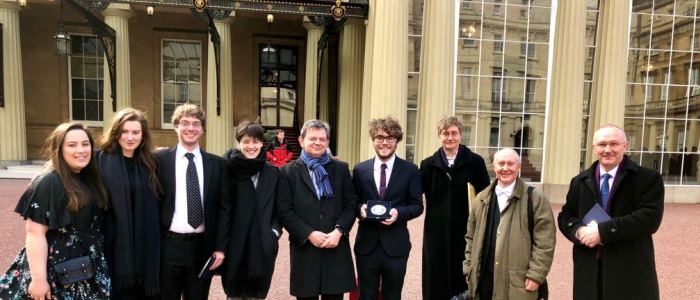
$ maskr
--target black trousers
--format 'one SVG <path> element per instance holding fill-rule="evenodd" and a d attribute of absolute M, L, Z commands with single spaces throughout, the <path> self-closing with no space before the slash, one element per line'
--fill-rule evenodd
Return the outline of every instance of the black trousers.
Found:
<path fill-rule="evenodd" d="M 373 250 L 368 255 L 356 255 L 360 300 L 376 300 L 381 281 L 382 292 L 384 300 L 388 300 L 401 299 L 401 294 L 407 265 L 408 255 L 396 257 L 389 256 L 380 242 L 378 242 Z"/>
<path fill-rule="evenodd" d="M 197 278 L 197 275 L 203 265 L 202 258 L 207 255 L 203 253 L 204 234 L 192 235 L 181 235 L 170 233 L 163 233 L 161 241 L 161 264 L 160 275 L 161 273 L 160 285 L 161 299 L 166 300 L 180 300 L 181 298 L 185 300 L 192 300 L 207 299 L 212 278 L 202 279 Z"/>
<path fill-rule="evenodd" d="M 479 286 L 478 290 L 479 298 L 481 300 L 491 300 L 493 296 L 493 288 L 494 288 L 493 284 L 494 280 L 492 272 L 487 270 L 482 270 L 478 285 Z"/>
<path fill-rule="evenodd" d="M 323 294 L 325 295 L 320 295 L 320 299 L 323 300 L 343 300 L 343 294 Z M 319 296 L 315 296 L 311 297 L 297 297 L 297 300 L 318 300 L 319 298 Z"/>
<path fill-rule="evenodd" d="M 118 290 L 113 290 L 111 294 L 111 299 L 116 300 L 155 300 L 159 298 L 159 296 L 146 296 L 143 286 L 138 286 L 140 287 L 135 287 Z"/>

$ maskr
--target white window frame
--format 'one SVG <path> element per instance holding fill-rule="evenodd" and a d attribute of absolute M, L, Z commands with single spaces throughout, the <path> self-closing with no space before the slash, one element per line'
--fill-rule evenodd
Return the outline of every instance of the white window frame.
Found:
<path fill-rule="evenodd" d="M 655 80 L 655 76 L 656 77 L 655 73 L 649 72 L 642 74 L 644 81 L 645 92 L 644 99 L 644 103 L 652 101 L 651 96 L 651 92 L 652 87 L 651 82 L 652 84 Z"/>
<path fill-rule="evenodd" d="M 697 96 L 700 92 L 700 66 L 693 66 L 690 71 L 690 80 L 691 92 L 690 97 Z"/>
<path fill-rule="evenodd" d="M 201 51 L 199 59 L 200 71 L 200 81 L 199 85 L 200 91 L 200 108 L 204 109 L 204 98 L 203 91 L 204 79 L 203 72 L 204 74 L 203 55 L 205 50 L 201 40 L 180 39 L 172 38 L 162 38 L 160 44 L 160 74 L 159 81 L 161 98 L 160 99 L 160 112 L 161 114 L 160 119 L 162 129 L 174 129 L 174 127 L 169 120 L 165 120 L 164 105 L 164 88 L 163 73 L 164 69 L 163 50 L 164 43 L 167 41 L 194 43 L 198 43 L 200 46 L 200 51 Z"/>
<path fill-rule="evenodd" d="M 462 80 L 462 93 L 464 100 L 468 99 L 471 94 L 472 88 L 472 83 L 473 77 L 471 76 L 472 74 L 472 67 L 463 67 L 462 72 L 463 75 Z"/>
<path fill-rule="evenodd" d="M 662 71 L 662 73 L 664 81 L 662 85 L 661 86 L 661 91 L 660 100 L 666 102 L 664 101 L 668 101 L 669 86 L 670 80 L 670 72 L 666 71 Z"/>
<path fill-rule="evenodd" d="M 527 103 L 531 103 L 535 102 L 536 90 L 536 85 L 537 81 L 534 79 L 526 79 L 525 94 L 524 102 Z"/>
<path fill-rule="evenodd" d="M 90 127 L 104 127 L 104 120 L 100 121 L 92 120 L 85 120 L 73 119 L 73 96 L 72 89 L 73 91 L 72 80 L 72 56 L 67 56 L 68 80 L 69 118 L 72 121 L 78 121 Z M 107 63 L 103 61 L 103 74 L 102 78 L 97 77 L 98 81 L 100 78 L 103 82 L 103 88 L 102 92 L 100 96 L 103 103 L 103 111 L 106 103 L 104 97 L 104 86 L 110 83 L 105 83 L 104 72 L 104 64 Z M 97 38 L 96 35 L 81 33 L 70 33 L 70 35 L 74 37 L 78 36 L 85 37 L 93 37 Z M 98 46 L 101 46 L 101 43 L 98 37 Z M 103 112 L 103 120 L 105 117 Z M 84 79 L 86 77 L 81 77 Z M 104 57 L 101 58 L 104 60 Z"/>
<path fill-rule="evenodd" d="M 493 49 L 494 52 L 503 53 L 503 49 L 504 45 L 503 36 L 500 34 L 494 34 Z"/>

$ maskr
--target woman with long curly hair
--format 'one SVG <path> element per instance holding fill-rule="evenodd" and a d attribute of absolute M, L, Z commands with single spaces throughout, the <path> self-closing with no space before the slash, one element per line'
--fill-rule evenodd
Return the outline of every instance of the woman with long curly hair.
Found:
<path fill-rule="evenodd" d="M 15 210 L 26 220 L 26 244 L 0 281 L 0 299 L 86 299 L 110 299 L 111 285 L 103 249 L 102 223 L 108 204 L 107 196 L 98 176 L 97 168 L 93 155 L 93 139 L 88 128 L 79 123 L 71 122 L 59 125 L 47 139 L 46 153 L 49 160 L 46 165 L 46 172 L 36 177 L 22 196 Z M 81 275 L 75 277 L 76 260 Z"/>
<path fill-rule="evenodd" d="M 159 289 L 160 236 L 159 231 L 159 199 L 160 185 L 157 177 L 155 159 L 152 153 L 151 135 L 145 113 L 132 108 L 126 108 L 116 113 L 100 139 L 101 151 L 98 155 L 99 173 L 108 193 L 110 201 L 110 210 L 105 223 L 106 245 L 105 250 L 112 276 L 113 292 L 112 299 L 149 299 L 157 296 Z"/>

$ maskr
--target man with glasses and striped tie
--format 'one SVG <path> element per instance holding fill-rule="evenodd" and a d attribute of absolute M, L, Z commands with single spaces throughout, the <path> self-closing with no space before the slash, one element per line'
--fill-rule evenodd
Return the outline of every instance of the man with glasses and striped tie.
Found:
<path fill-rule="evenodd" d="M 613 125 L 604 125 L 595 132 L 593 139 L 593 148 L 598 158 L 591 167 L 572 179 L 565 203 L 558 217 L 559 230 L 573 243 L 574 279 L 573 299 L 659 299 L 659 288 L 655 266 L 652 234 L 658 230 L 662 219 L 664 202 L 664 187 L 661 175 L 656 171 L 640 166 L 625 155 L 628 145 L 625 133 L 620 127 Z"/>

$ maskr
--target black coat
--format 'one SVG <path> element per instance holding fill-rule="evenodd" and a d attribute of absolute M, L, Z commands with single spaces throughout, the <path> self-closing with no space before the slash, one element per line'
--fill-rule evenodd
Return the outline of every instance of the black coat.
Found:
<path fill-rule="evenodd" d="M 579 243 L 575 235 L 576 230 L 583 225 L 580 220 L 600 198 L 596 177 L 597 161 L 588 169 L 571 180 L 565 204 L 558 217 L 559 230 L 573 243 L 574 279 L 574 299 L 593 299 L 597 298 L 598 250 L 602 260 L 603 292 L 604 299 L 659 299 L 659 289 L 656 271 L 652 236 L 659 228 L 663 214 L 664 198 L 664 187 L 662 178 L 658 172 L 640 166 L 626 156 L 617 171 L 609 199 L 611 220 L 598 225 L 601 241 L 605 245 L 591 249 Z"/>
<path fill-rule="evenodd" d="M 341 294 L 355 289 L 355 275 L 349 240 L 347 236 L 355 221 L 357 199 L 353 189 L 351 178 L 347 163 L 332 159 L 325 167 L 332 187 L 334 198 L 319 200 L 307 168 L 302 159 L 300 158 L 281 167 L 278 194 L 278 214 L 281 223 L 290 235 L 290 255 L 291 263 L 290 290 L 292 295 L 298 297 L 309 297 L 321 294 Z M 307 238 L 312 231 L 328 233 L 334 230 L 338 224 L 344 233 L 337 247 L 332 249 L 315 248 Z"/>
<path fill-rule="evenodd" d="M 231 213 L 231 202 L 228 185 L 230 181 L 226 161 L 220 157 L 200 150 L 202 155 L 204 180 L 203 195 L 204 223 L 205 227 L 203 255 L 198 265 L 202 265 L 214 251 L 225 251 L 228 244 Z M 156 153 L 159 180 L 164 192 L 160 208 L 161 214 L 160 223 L 162 232 L 167 232 L 171 225 L 174 214 L 175 204 L 175 161 L 176 147 Z"/>
<path fill-rule="evenodd" d="M 277 219 L 276 209 L 277 197 L 276 193 L 279 180 L 279 169 L 267 164 L 259 172 L 255 199 L 243 199 L 236 188 L 238 180 L 234 180 L 229 186 L 234 204 L 231 232 L 231 236 L 224 264 L 223 285 L 228 297 L 250 297 L 264 299 L 269 291 L 278 251 L 278 236 L 273 232 L 273 228 L 281 235 L 282 231 Z M 257 278 L 251 278 L 249 262 L 263 262 L 260 267 L 264 275 Z M 262 233 L 259 240 L 261 243 L 252 247 L 254 251 L 246 244 L 250 242 L 249 236 L 252 232 L 258 232 Z M 252 231 L 250 226 L 258 226 L 259 230 Z M 254 214 L 258 222 L 251 224 Z M 248 178 L 246 183 L 253 186 L 252 180 Z"/>
<path fill-rule="evenodd" d="M 418 217 L 423 211 L 423 205 L 421 195 L 420 175 L 418 169 L 414 164 L 400 158 L 396 156 L 383 201 L 391 201 L 391 207 L 398 210 L 398 218 L 392 225 L 386 226 L 375 220 L 360 220 L 354 248 L 356 254 L 365 255 L 369 254 L 380 240 L 385 251 L 391 256 L 396 257 L 408 255 L 411 248 L 409 233 L 407 227 L 407 221 Z M 374 176 L 374 158 L 355 165 L 353 172 L 353 182 L 360 204 L 365 204 L 367 200 L 380 200 Z"/>
<path fill-rule="evenodd" d="M 464 291 L 467 287 L 461 266 L 464 260 L 464 253 L 466 246 L 465 238 L 469 212 L 467 183 L 472 183 L 477 193 L 489 185 L 490 181 L 483 158 L 461 144 L 458 154 L 452 167 L 448 168 L 443 159 L 440 149 L 432 156 L 425 159 L 421 162 L 420 169 L 422 186 L 426 201 L 426 206 L 423 237 L 422 282 L 423 299 L 439 300 L 448 299 L 453 296 Z"/>

